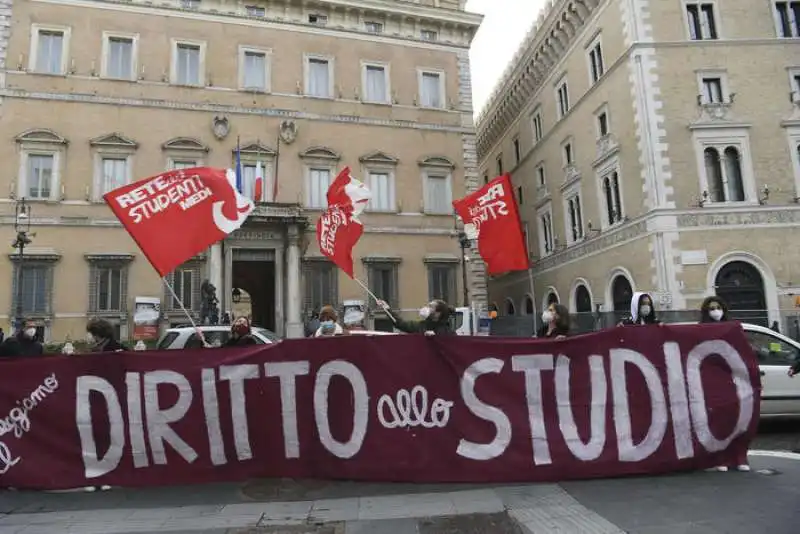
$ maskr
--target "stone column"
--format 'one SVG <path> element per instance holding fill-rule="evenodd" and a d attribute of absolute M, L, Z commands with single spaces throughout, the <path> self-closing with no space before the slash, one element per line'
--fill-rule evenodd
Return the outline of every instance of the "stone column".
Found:
<path fill-rule="evenodd" d="M 208 279 L 214 285 L 217 290 L 217 298 L 219 299 L 220 313 L 220 318 L 224 311 L 223 270 L 222 243 L 218 242 L 210 247 L 208 257 L 208 264 L 209 268 Z"/>
<path fill-rule="evenodd" d="M 300 279 L 301 261 L 300 238 L 301 240 L 300 230 L 295 224 L 288 227 L 288 240 L 286 278 L 287 282 L 286 286 L 287 290 L 286 309 L 286 338 L 302 338 L 304 333 L 303 323 L 301 316 L 301 296 Z"/>

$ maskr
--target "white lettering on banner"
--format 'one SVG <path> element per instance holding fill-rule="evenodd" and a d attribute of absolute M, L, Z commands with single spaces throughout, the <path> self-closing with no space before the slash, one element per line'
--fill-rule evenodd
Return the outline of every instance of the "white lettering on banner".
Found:
<path fill-rule="evenodd" d="M 690 406 L 695 432 L 699 441 L 708 452 L 716 452 L 724 449 L 738 436 L 746 432 L 754 413 L 754 393 L 749 377 L 747 366 L 737 351 L 728 343 L 722 340 L 712 340 L 703 342 L 693 348 L 689 353 L 687 359 L 687 382 L 689 389 Z M 739 401 L 739 412 L 736 425 L 729 436 L 723 439 L 719 439 L 714 436 L 710 429 L 704 391 L 700 369 L 703 362 L 706 358 L 713 355 L 721 357 L 731 369 L 733 381 Z"/>
<path fill-rule="evenodd" d="M 561 431 L 567 446 L 574 456 L 583 461 L 591 461 L 599 458 L 603 451 L 606 443 L 606 421 L 607 393 L 608 389 L 603 358 L 597 355 L 593 355 L 588 358 L 590 372 L 591 402 L 589 410 L 590 428 L 590 436 L 588 441 L 584 442 L 581 438 L 575 422 L 570 392 L 570 359 L 563 355 L 559 355 L 556 362 L 555 375 L 556 401 Z"/>
<path fill-rule="evenodd" d="M 318 371 L 314 389 L 315 420 L 321 443 L 326 449 L 337 457 L 345 459 L 353 457 L 361 449 L 366 433 L 369 415 L 369 401 L 366 382 L 362 372 L 352 363 L 341 360 L 333 360 L 322 365 Z M 332 436 L 328 415 L 328 392 L 332 376 L 340 376 L 348 380 L 353 390 L 353 428 L 350 438 L 347 442 L 339 442 Z"/>
<path fill-rule="evenodd" d="M 328 256 L 333 256 L 336 248 L 335 242 L 337 233 L 340 226 L 346 226 L 348 223 L 348 216 L 344 211 L 337 207 L 332 207 L 323 213 L 320 219 L 320 232 L 319 241 L 321 252 Z"/>
<path fill-rule="evenodd" d="M 150 219 L 154 215 L 165 210 L 171 206 L 177 204 L 185 211 L 193 207 L 212 196 L 210 188 L 206 187 L 197 174 L 189 175 L 182 169 L 160 175 L 136 188 L 128 192 L 115 197 L 115 201 L 123 208 L 129 208 L 128 214 L 134 224 Z"/>
<path fill-rule="evenodd" d="M 308 375 L 310 370 L 309 362 L 304 361 L 300 362 L 268 362 L 264 364 L 266 377 L 278 377 L 280 382 L 281 398 L 281 409 L 285 456 L 289 458 L 299 458 L 300 454 L 297 418 L 296 389 L 296 377 Z"/>
<path fill-rule="evenodd" d="M 587 432 L 579 429 L 571 402 L 571 370 L 576 361 L 561 354 L 511 355 L 512 372 L 523 374 L 533 465 L 552 465 L 550 437 L 545 422 L 545 401 L 558 417 L 558 427 L 549 428 L 561 436 L 574 457 L 584 462 L 598 459 L 615 441 L 608 439 L 607 419 L 609 410 L 613 413 L 619 462 L 635 462 L 647 459 L 661 448 L 671 420 L 677 459 L 693 457 L 693 433 L 698 437 L 696 446 L 708 453 L 722 450 L 748 429 L 754 415 L 755 399 L 746 363 L 731 345 L 723 341 L 708 341 L 695 346 L 687 356 L 685 373 L 678 343 L 665 343 L 663 349 L 666 372 L 663 378 L 651 359 L 629 349 L 611 349 L 607 366 L 604 356 L 592 355 L 585 359 L 589 369 L 587 384 L 579 386 L 581 391 L 592 390 Z M 312 374 L 309 361 L 267 362 L 262 365 L 246 364 L 200 369 L 197 390 L 193 392 L 189 378 L 175 371 L 126 372 L 124 384 L 128 392 L 117 391 L 105 378 L 89 375 L 76 378 L 76 419 L 87 480 L 108 474 L 119 466 L 129 438 L 133 467 L 167 464 L 166 443 L 188 464 L 197 461 L 199 451 L 209 450 L 209 461 L 215 466 L 227 464 L 226 443 L 236 450 L 236 461 L 255 459 L 259 448 L 252 449 L 248 424 L 247 390 L 252 386 L 263 392 L 262 380 L 278 378 L 273 382 L 280 390 L 281 416 L 285 458 L 299 458 L 302 451 L 298 426 L 298 380 Z M 372 411 L 365 378 L 360 368 L 345 360 L 332 360 L 319 367 L 312 378 L 314 422 L 320 444 L 336 458 L 355 458 L 364 444 Z M 502 456 L 510 445 L 513 429 L 506 411 L 479 398 L 475 387 L 480 376 L 493 388 L 503 388 L 505 358 L 486 358 L 474 361 L 460 377 L 461 401 L 471 415 L 494 426 L 495 434 L 489 441 L 473 442 L 462 436 L 455 451 L 462 457 L 483 462 Z M 450 422 L 451 411 L 456 402 L 437 398 L 422 385 L 381 395 L 374 407 L 379 428 L 445 428 Z M 711 434 L 701 371 L 702 363 L 710 356 L 717 355 L 729 366 L 739 404 L 736 428 L 724 438 Z M 349 437 L 341 442 L 332 435 L 329 390 L 335 376 L 347 380 L 352 391 L 349 404 L 337 395 L 337 420 L 347 416 L 352 409 L 353 425 Z M 194 401 L 204 415 L 209 449 L 201 443 L 188 444 L 172 426 L 186 418 Z M 637 375 L 642 375 L 648 399 L 636 389 L 636 409 L 649 402 L 650 426 L 640 443 L 633 443 L 629 385 L 640 382 Z M 6 434 L 31 427 L 24 416 L 25 400 L 0 423 Z M 107 412 L 108 428 L 103 419 L 102 439 L 93 425 L 91 399 Z M 20 460 L 0 441 L 0 474 Z M 221 418 L 217 387 L 228 387 L 231 414 Z M 36 404 L 58 385 L 54 375 L 30 396 Z M 554 384 L 554 399 L 544 399 L 543 380 Z M 170 389 L 170 405 L 162 407 L 165 389 Z M 95 439 L 110 445 L 98 452 Z M 609 379 L 613 395 L 608 397 Z M 230 442 L 223 433 L 231 433 Z"/>
<path fill-rule="evenodd" d="M 667 427 L 667 408 L 664 392 L 657 369 L 643 354 L 627 349 L 610 349 L 612 387 L 614 406 L 614 418 L 616 430 L 619 460 L 625 462 L 638 462 L 652 455 L 662 443 Z M 636 367 L 643 376 L 649 394 L 650 410 L 650 427 L 642 442 L 633 444 L 627 377 L 628 368 L 626 364 Z M 637 397 L 636 404 L 641 405 L 645 400 Z"/>
<path fill-rule="evenodd" d="M 460 386 L 462 398 L 467 408 L 476 416 L 482 419 L 493 423 L 496 429 L 496 435 L 492 442 L 483 444 L 472 442 L 465 439 L 461 439 L 456 451 L 460 456 L 475 460 L 488 460 L 498 457 L 504 453 L 510 443 L 512 434 L 511 423 L 508 417 L 501 409 L 483 402 L 478 398 L 475 392 L 475 383 L 480 376 L 489 373 L 499 374 L 504 366 L 504 361 L 496 358 L 487 358 L 476 361 L 466 369 L 462 377 Z"/>
<path fill-rule="evenodd" d="M 16 406 L 9 411 L 8 415 L 0 420 L 0 437 L 13 432 L 13 438 L 19 439 L 31 430 L 30 413 L 50 395 L 58 389 L 59 385 L 55 373 L 45 377 L 42 384 L 21 400 L 16 401 Z M 0 440 L 0 474 L 4 474 L 12 467 L 21 461 L 22 457 L 14 455 L 9 446 L 4 442 Z"/>
<path fill-rule="evenodd" d="M 534 465 L 546 465 L 552 463 L 546 429 L 544 421 L 544 411 L 541 387 L 542 383 L 541 371 L 553 371 L 553 354 L 539 354 L 535 355 L 521 355 L 512 357 L 512 371 L 524 373 L 527 404 L 532 443 Z"/>
<path fill-rule="evenodd" d="M 443 428 L 448 424 L 450 416 L 450 410 L 454 403 L 437 397 L 432 403 L 429 412 L 428 391 L 423 386 L 417 385 L 410 392 L 405 389 L 398 389 L 395 400 L 387 394 L 381 396 L 377 405 L 377 416 L 382 426 L 386 428 L 405 428 L 421 426 L 425 428 Z M 387 407 L 390 415 L 390 420 L 386 420 L 385 413 Z M 430 420 L 426 419 L 430 414 Z"/>

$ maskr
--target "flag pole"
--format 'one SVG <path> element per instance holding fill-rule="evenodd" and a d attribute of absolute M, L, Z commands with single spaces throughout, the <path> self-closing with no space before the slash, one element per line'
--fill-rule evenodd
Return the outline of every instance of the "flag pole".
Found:
<path fill-rule="evenodd" d="M 181 309 L 185 314 L 189 320 L 194 329 L 198 328 L 193 318 L 189 312 L 185 307 L 181 299 L 179 298 L 171 284 L 170 284 L 165 276 L 161 279 L 171 295 L 175 300 L 178 304 Z"/>
<path fill-rule="evenodd" d="M 526 254 L 528 255 L 528 260 L 529 266 L 527 270 L 530 287 L 530 290 L 533 307 L 532 313 L 533 321 L 533 329 L 534 337 L 538 337 L 537 322 L 538 307 L 536 305 L 535 286 L 534 281 L 533 270 L 530 259 L 529 231 L 526 224 L 525 233 Z"/>
<path fill-rule="evenodd" d="M 280 146 L 281 142 L 280 129 L 279 125 L 278 132 L 276 142 L 276 149 L 274 171 L 273 179 L 272 198 L 272 202 L 277 203 L 278 181 L 279 162 L 280 154 Z"/>
<path fill-rule="evenodd" d="M 362 287 L 368 294 L 370 296 L 377 302 L 382 300 L 375 296 L 375 295 L 362 281 L 357 278 L 353 277 L 352 279 Z M 395 324 L 397 322 L 393 315 L 388 310 L 385 309 L 383 310 Z"/>

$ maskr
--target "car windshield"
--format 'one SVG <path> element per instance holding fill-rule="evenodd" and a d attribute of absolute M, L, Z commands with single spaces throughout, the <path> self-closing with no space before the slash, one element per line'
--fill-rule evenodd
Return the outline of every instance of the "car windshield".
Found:
<path fill-rule="evenodd" d="M 172 331 L 166 333 L 159 342 L 157 346 L 157 350 L 164 350 L 169 349 L 170 346 L 178 336 L 178 332 Z"/>
<path fill-rule="evenodd" d="M 254 331 L 267 339 L 273 343 L 277 343 L 280 339 L 275 333 L 271 331 L 264 328 L 257 327 L 253 329 Z"/>

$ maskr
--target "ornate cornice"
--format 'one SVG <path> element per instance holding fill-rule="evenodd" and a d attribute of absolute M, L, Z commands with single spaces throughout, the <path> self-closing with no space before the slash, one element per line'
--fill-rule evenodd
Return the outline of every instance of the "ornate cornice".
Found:
<path fill-rule="evenodd" d="M 499 138 L 522 111 L 529 100 L 536 94 L 579 35 L 586 23 L 594 14 L 597 8 L 605 0 L 554 0 L 542 11 L 515 55 L 477 119 L 478 136 L 477 141 L 479 159 L 483 159 Z"/>

